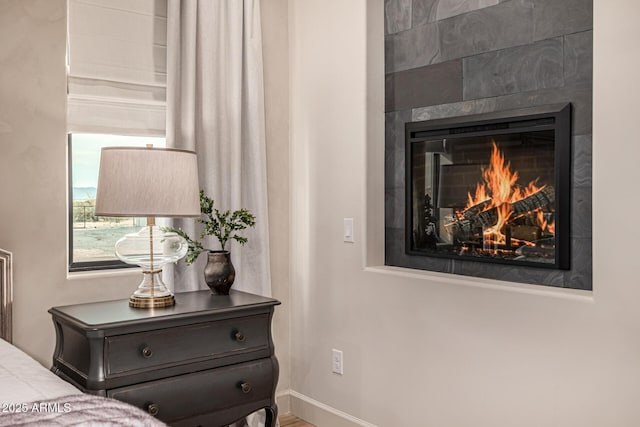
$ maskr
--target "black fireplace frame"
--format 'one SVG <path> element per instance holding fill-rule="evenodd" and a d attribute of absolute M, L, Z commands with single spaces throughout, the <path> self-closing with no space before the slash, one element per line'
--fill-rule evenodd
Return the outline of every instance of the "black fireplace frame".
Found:
<path fill-rule="evenodd" d="M 406 123 L 405 128 L 405 251 L 407 255 L 443 258 L 476 262 L 484 262 L 566 270 L 570 269 L 570 244 L 571 226 L 570 222 L 571 196 L 571 103 L 564 103 L 526 108 Z M 555 259 L 553 263 L 542 263 L 530 261 L 517 261 L 499 258 L 488 258 L 430 252 L 412 248 L 413 223 L 412 202 L 413 185 L 411 161 L 413 144 L 430 139 L 452 139 L 464 137 L 482 136 L 534 131 L 539 130 L 554 130 L 555 204 L 556 208 L 555 219 Z"/>

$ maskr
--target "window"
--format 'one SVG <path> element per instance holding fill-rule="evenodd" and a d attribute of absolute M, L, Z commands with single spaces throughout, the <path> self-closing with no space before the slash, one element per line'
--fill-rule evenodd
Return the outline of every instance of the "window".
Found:
<path fill-rule="evenodd" d="M 166 97 L 166 60 L 167 0 L 138 0 L 134 2 L 115 2 L 111 0 L 68 0 L 67 71 L 67 111 L 69 186 L 69 271 L 92 270 L 127 266 L 115 258 L 114 243 L 125 234 L 136 229 L 138 224 L 132 219 L 114 218 L 96 218 L 94 214 L 95 199 L 101 147 L 110 146 L 141 146 L 152 144 L 156 147 L 165 147 Z"/>
<path fill-rule="evenodd" d="M 144 146 L 151 143 L 155 147 L 165 147 L 164 137 L 142 137 L 114 135 L 77 133 L 69 135 L 69 197 L 70 201 L 69 216 L 69 271 L 79 271 L 114 268 L 120 268 L 128 266 L 117 259 L 114 253 L 115 242 L 127 233 L 137 231 L 144 224 L 145 218 L 108 218 L 95 216 L 95 201 L 101 148 L 111 146 Z"/>

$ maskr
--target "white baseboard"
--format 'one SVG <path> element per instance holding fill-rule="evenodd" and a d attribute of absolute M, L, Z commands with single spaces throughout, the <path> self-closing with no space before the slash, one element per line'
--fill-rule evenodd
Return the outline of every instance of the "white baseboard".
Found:
<path fill-rule="evenodd" d="M 375 425 L 348 414 L 293 390 L 286 390 L 279 392 L 276 396 L 280 414 L 290 413 L 318 427 L 376 427 Z M 287 405 L 288 411 L 284 410 Z M 280 405 L 282 401 L 283 406 Z"/>
<path fill-rule="evenodd" d="M 278 391 L 276 394 L 276 402 L 278 406 L 278 411 L 279 415 L 282 415 L 291 413 L 291 397 L 290 392 L 292 391 L 288 389 L 286 390 Z"/>

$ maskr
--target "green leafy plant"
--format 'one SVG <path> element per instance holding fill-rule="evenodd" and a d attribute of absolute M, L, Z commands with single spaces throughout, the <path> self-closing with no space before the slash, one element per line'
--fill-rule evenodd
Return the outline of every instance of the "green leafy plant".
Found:
<path fill-rule="evenodd" d="M 201 241 L 206 235 L 215 236 L 220 243 L 222 250 L 225 250 L 226 243 L 230 240 L 234 240 L 243 245 L 247 243 L 248 239 L 236 233 L 247 228 L 255 226 L 255 216 L 246 209 L 240 209 L 232 212 L 228 210 L 222 212 L 214 207 L 214 200 L 204 194 L 204 190 L 200 190 L 200 207 L 202 218 L 197 220 L 203 227 L 198 239 L 192 239 L 185 231 L 180 228 L 163 228 L 167 231 L 173 231 L 185 239 L 188 244 L 188 250 L 185 261 L 188 265 L 193 263 L 202 252 L 211 250 L 204 247 Z"/>

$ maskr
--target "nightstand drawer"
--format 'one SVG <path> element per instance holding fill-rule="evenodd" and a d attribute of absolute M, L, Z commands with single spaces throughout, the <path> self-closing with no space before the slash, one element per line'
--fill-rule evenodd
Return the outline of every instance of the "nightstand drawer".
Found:
<path fill-rule="evenodd" d="M 258 315 L 248 317 L 236 318 L 153 331 L 107 337 L 105 350 L 106 370 L 106 378 L 112 377 L 135 371 L 142 371 L 169 365 L 180 365 L 198 361 L 226 357 L 269 348 L 269 315 Z"/>
<path fill-rule="evenodd" d="M 269 399 L 273 391 L 275 383 L 274 377 L 275 373 L 274 362 L 270 357 L 256 361 L 194 373 L 107 391 L 107 396 L 132 404 L 155 415 L 164 422 L 171 422 L 201 414 L 205 414 L 240 405 L 244 405 Z"/>

